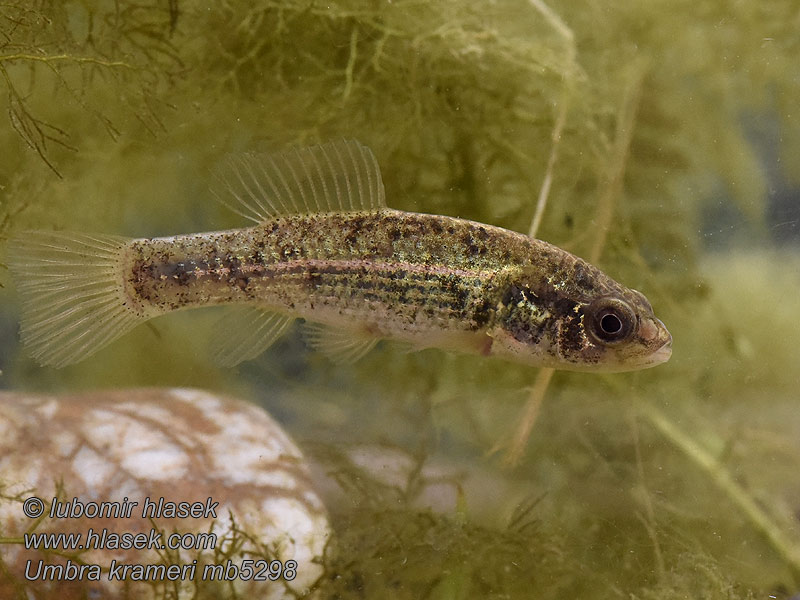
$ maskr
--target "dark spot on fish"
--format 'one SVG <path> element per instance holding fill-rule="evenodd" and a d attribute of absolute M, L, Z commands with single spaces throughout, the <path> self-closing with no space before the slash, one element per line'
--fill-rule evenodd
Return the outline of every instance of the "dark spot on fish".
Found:
<path fill-rule="evenodd" d="M 289 245 L 285 246 L 278 247 L 278 253 L 286 260 L 290 260 L 298 258 L 298 250 L 296 247 Z"/>
<path fill-rule="evenodd" d="M 488 299 L 483 299 L 475 308 L 473 312 L 473 326 L 470 328 L 474 330 L 480 329 L 487 325 L 492 315 L 492 302 Z"/>
<path fill-rule="evenodd" d="M 185 264 L 186 263 L 179 263 L 172 265 L 167 265 L 173 269 L 172 277 L 179 285 L 183 286 L 187 286 L 193 278 L 193 273 L 190 273 Z"/>
<path fill-rule="evenodd" d="M 480 253 L 480 248 L 475 242 L 473 237 L 468 233 L 464 234 L 461 240 L 465 247 L 467 254 L 474 256 Z"/>
<path fill-rule="evenodd" d="M 403 269 L 397 269 L 388 272 L 389 278 L 393 280 L 405 280 L 408 276 L 408 272 Z"/>
<path fill-rule="evenodd" d="M 351 227 L 356 231 L 354 232 L 359 233 L 364 227 L 365 220 L 365 216 L 361 215 L 351 218 L 350 221 Z"/>
<path fill-rule="evenodd" d="M 308 271 L 307 275 L 306 275 L 308 283 L 310 287 L 315 288 L 319 287 L 322 281 L 323 276 L 321 272 L 315 271 Z"/>
<path fill-rule="evenodd" d="M 582 314 L 582 310 L 575 311 L 575 309 L 579 303 L 569 298 L 563 297 L 559 297 L 555 294 L 550 295 L 553 299 L 551 302 L 555 309 L 556 314 L 560 317 L 576 315 L 579 319 Z"/>
<path fill-rule="evenodd" d="M 210 275 L 214 274 L 218 271 L 218 267 L 221 263 L 218 250 L 215 246 L 210 248 L 209 249 L 207 255 L 204 261 L 208 267 L 204 270 Z M 216 277 L 219 278 L 218 272 Z"/>
<path fill-rule="evenodd" d="M 529 345 L 535 345 L 539 343 L 544 332 L 544 326 L 535 323 L 525 316 L 528 311 L 513 311 L 520 314 L 517 317 L 508 321 L 507 328 L 510 334 L 519 341 Z"/>
<path fill-rule="evenodd" d="M 581 310 L 577 313 L 571 310 L 564 313 L 560 311 L 560 314 L 570 314 L 570 316 L 560 319 L 559 334 L 559 345 L 562 351 L 568 353 L 576 354 L 583 350 L 585 335 L 581 317 Z"/>
<path fill-rule="evenodd" d="M 446 285 L 446 289 L 451 292 L 460 306 L 466 307 L 470 297 L 470 294 L 468 290 L 462 286 L 456 284 L 452 281 L 447 281 Z"/>
<path fill-rule="evenodd" d="M 502 304 L 508 307 L 516 305 L 520 302 L 524 302 L 527 298 L 526 294 L 530 292 L 530 289 L 525 286 L 520 286 L 516 284 L 511 284 L 507 289 L 501 300 Z"/>
<path fill-rule="evenodd" d="M 229 283 L 234 286 L 237 287 L 243 291 L 245 290 L 249 284 L 249 277 L 240 272 L 233 277 L 229 279 Z"/>

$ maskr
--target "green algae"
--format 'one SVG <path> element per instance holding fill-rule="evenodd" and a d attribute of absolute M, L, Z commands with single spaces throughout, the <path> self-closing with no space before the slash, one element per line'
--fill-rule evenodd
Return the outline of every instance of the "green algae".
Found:
<path fill-rule="evenodd" d="M 598 255 L 598 265 L 618 280 L 645 292 L 676 338 L 673 361 L 649 372 L 608 376 L 555 373 L 520 463 L 509 469 L 497 458 L 513 433 L 535 373 L 525 368 L 434 351 L 411 354 L 386 346 L 344 369 L 310 353 L 293 334 L 259 360 L 225 372 L 210 365 L 202 344 L 213 315 L 173 315 L 127 336 L 99 358 L 61 371 L 44 370 L 29 362 L 10 336 L 0 341 L 0 386 L 51 391 L 127 385 L 185 385 L 229 390 L 258 399 L 310 448 L 315 461 L 329 469 L 345 493 L 331 508 L 336 535 L 318 591 L 326 597 L 466 598 L 470 597 L 747 598 L 771 593 L 788 598 L 798 587 L 797 446 L 798 283 L 795 253 L 769 254 L 768 174 L 744 124 L 763 118 L 776 124 L 780 172 L 792 182 L 800 171 L 799 12 L 790 0 L 762 3 L 673 0 L 620 7 L 608 2 L 306 1 L 138 2 L 7 2 L 1 9 L 0 79 L 7 117 L 0 125 L 4 159 L 0 165 L 0 238 L 29 227 L 158 235 L 242 225 L 210 198 L 207 172 L 225 153 L 347 136 L 371 145 L 383 169 L 389 204 L 395 208 L 452 214 L 528 232 L 543 179 L 553 178 L 537 235 L 583 256 Z M 464 495 L 458 511 L 434 512 L 415 501 L 419 479 L 386 486 L 367 469 L 337 461 L 350 442 L 394 444 L 424 464 L 439 457 L 458 457 L 457 483 L 480 467 L 518 486 L 494 502 L 496 518 L 476 510 L 481 495 Z M 722 208 L 741 232 L 738 253 L 708 257 L 700 231 L 707 213 Z M 16 317 L 13 291 L 0 265 L 0 327 L 11 332 Z M 519 506 L 528 507 L 521 527 L 509 526 Z"/>

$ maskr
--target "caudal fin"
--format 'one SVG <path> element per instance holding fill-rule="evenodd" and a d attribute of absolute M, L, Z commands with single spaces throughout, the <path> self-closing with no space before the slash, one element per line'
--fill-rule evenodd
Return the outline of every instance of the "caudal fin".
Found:
<path fill-rule="evenodd" d="M 122 284 L 121 260 L 128 239 L 114 236 L 59 232 L 28 231 L 20 234 L 9 243 L 9 266 L 22 302 L 21 338 L 31 356 L 42 365 L 62 367 L 90 356 L 147 318 L 139 315 L 127 304 Z"/>

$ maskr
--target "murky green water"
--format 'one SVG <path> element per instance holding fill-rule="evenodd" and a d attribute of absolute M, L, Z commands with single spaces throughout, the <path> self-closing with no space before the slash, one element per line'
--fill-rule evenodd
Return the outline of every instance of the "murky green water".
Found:
<path fill-rule="evenodd" d="M 384 344 L 353 366 L 338 366 L 309 350 L 296 329 L 256 360 L 223 371 L 212 364 L 206 345 L 216 310 L 186 312 L 157 319 L 83 363 L 60 370 L 42 369 L 24 356 L 16 337 L 19 309 L 8 273 L 0 269 L 0 389 L 61 392 L 140 386 L 190 386 L 232 393 L 263 405 L 292 434 L 315 465 L 337 535 L 318 591 L 327 598 L 709 598 L 790 597 L 800 585 L 800 411 L 800 324 L 800 181 L 798 13 L 793 1 L 742 4 L 669 2 L 636 6 L 575 2 L 336 2 L 175 2 L 11 3 L 1 28 L 10 42 L 0 54 L 5 119 L 0 116 L 0 235 L 35 227 L 153 236 L 245 225 L 208 193 L 209 171 L 225 154 L 352 136 L 372 147 L 381 165 L 390 207 L 458 216 L 528 232 L 544 180 L 552 181 L 537 236 L 588 258 L 619 281 L 644 292 L 674 336 L 673 358 L 664 366 L 636 373 L 601 375 L 556 372 L 546 389 L 533 429 L 514 465 L 506 460 L 538 371 L 502 362 L 429 350 L 412 354 Z"/>

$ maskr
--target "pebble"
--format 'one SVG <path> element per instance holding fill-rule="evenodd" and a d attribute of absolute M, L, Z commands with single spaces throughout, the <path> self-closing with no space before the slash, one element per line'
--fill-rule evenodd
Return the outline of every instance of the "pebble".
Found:
<path fill-rule="evenodd" d="M 265 411 L 250 403 L 194 389 L 139 389 L 89 393 L 62 397 L 0 391 L 0 538 L 23 538 L 18 542 L 0 544 L 0 598 L 28 598 L 33 600 L 189 598 L 216 597 L 212 592 L 233 589 L 244 597 L 271 599 L 304 595 L 322 574 L 321 559 L 330 532 L 326 511 L 312 485 L 308 466 L 296 445 Z M 81 549 L 65 550 L 63 538 L 56 553 L 26 548 L 24 534 L 79 534 Z"/>

